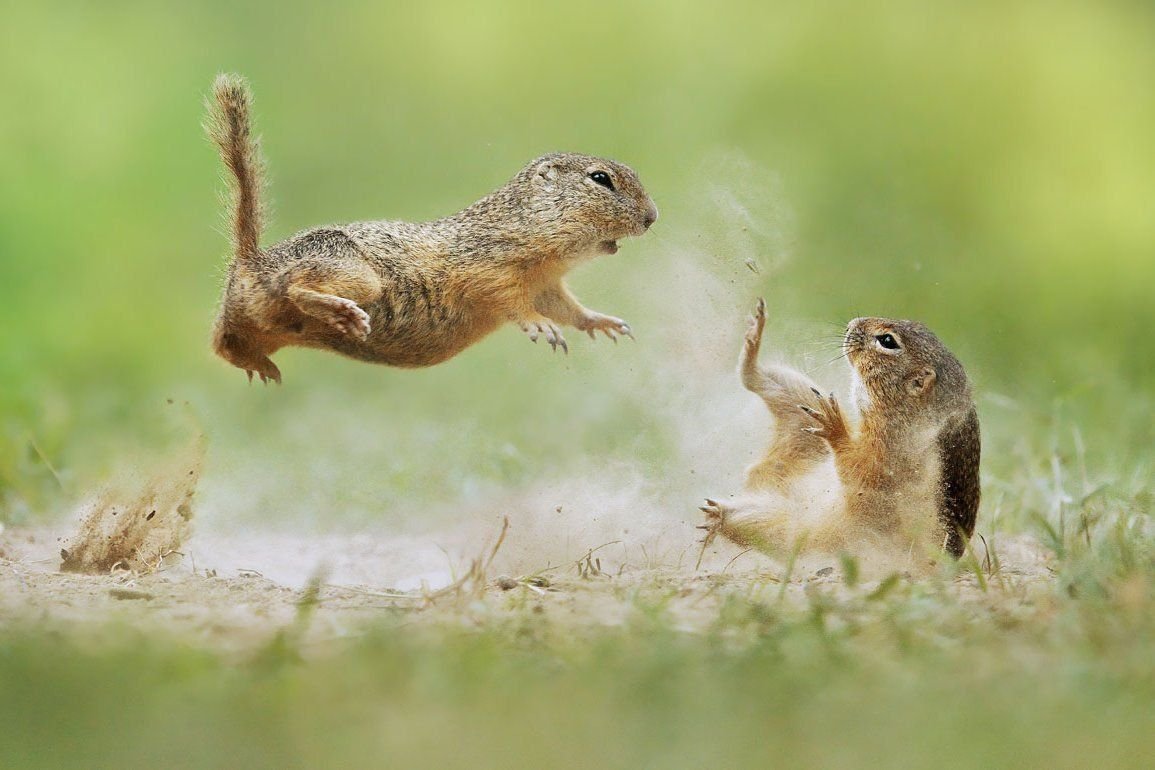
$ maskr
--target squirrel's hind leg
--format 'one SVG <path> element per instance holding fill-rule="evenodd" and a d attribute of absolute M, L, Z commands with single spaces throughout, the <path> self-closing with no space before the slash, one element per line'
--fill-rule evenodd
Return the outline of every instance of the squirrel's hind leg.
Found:
<path fill-rule="evenodd" d="M 706 523 L 698 528 L 705 530 L 704 545 L 708 546 L 718 534 L 741 547 L 753 548 L 772 555 L 780 553 L 789 546 L 792 533 L 791 517 L 787 512 L 788 505 L 784 499 L 774 495 L 748 495 L 724 503 L 707 498 L 700 509 L 705 515 Z"/>
<path fill-rule="evenodd" d="M 301 286 L 293 285 L 287 291 L 287 296 L 299 310 L 325 322 L 343 334 L 363 341 L 367 339 L 371 330 L 369 315 L 354 301 L 333 293 L 321 292 Z"/>
<path fill-rule="evenodd" d="M 331 231 L 319 231 L 305 236 L 292 244 L 301 253 L 278 277 L 278 283 L 283 286 L 285 296 L 301 312 L 323 321 L 347 336 L 365 341 L 371 331 L 369 314 L 360 306 L 380 299 L 383 290 L 381 278 L 346 235 Z"/>
<path fill-rule="evenodd" d="M 746 494 L 725 503 L 707 499 L 700 509 L 705 515 L 707 522 L 699 527 L 707 532 L 704 542 L 707 547 L 718 534 L 741 547 L 752 548 L 772 556 L 782 556 L 792 552 L 816 551 L 827 553 L 836 553 L 845 548 L 852 530 L 848 528 L 845 516 L 838 507 L 831 508 L 825 503 L 819 503 L 820 509 L 816 511 L 811 502 L 801 498 L 792 498 L 771 492 Z"/>

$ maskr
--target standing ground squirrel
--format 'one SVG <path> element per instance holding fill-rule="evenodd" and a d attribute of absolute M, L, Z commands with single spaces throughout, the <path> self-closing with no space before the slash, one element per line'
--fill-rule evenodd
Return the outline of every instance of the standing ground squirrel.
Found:
<path fill-rule="evenodd" d="M 569 350 L 557 325 L 570 325 L 593 336 L 600 330 L 616 342 L 616 335 L 633 336 L 626 321 L 585 309 L 563 284 L 563 274 L 586 258 L 617 251 L 618 238 L 642 235 L 659 215 L 633 169 L 613 161 L 571 153 L 548 154 L 532 162 L 504 186 L 455 215 L 427 223 L 373 221 L 309 229 L 265 249 L 260 248 L 262 161 L 256 139 L 251 134 L 251 96 L 244 78 L 221 74 L 214 83 L 207 127 L 235 181 L 231 231 L 234 250 L 214 331 L 213 345 L 217 354 L 249 374 L 280 382 L 280 371 L 267 356 L 290 345 L 328 349 L 359 360 L 405 367 L 433 366 L 450 358 L 507 322 L 514 322 L 535 342 L 540 335 L 555 349 Z"/>
<path fill-rule="evenodd" d="M 909 548 L 941 548 L 956 558 L 962 555 L 974 529 L 980 497 L 979 473 L 980 445 L 979 423 L 966 374 L 961 364 L 925 325 L 913 321 L 858 317 L 849 323 L 842 345 L 852 370 L 853 392 L 861 419 L 856 432 L 847 424 L 833 395 L 823 396 L 807 377 L 784 366 L 760 367 L 757 362 L 765 320 L 765 304 L 761 299 L 749 324 L 738 368 L 744 387 L 762 398 L 776 421 L 774 438 L 761 459 L 748 469 L 745 494 L 728 503 L 705 501 L 707 542 L 719 533 L 737 543 L 780 555 L 798 549 L 835 552 L 867 544 Z"/>

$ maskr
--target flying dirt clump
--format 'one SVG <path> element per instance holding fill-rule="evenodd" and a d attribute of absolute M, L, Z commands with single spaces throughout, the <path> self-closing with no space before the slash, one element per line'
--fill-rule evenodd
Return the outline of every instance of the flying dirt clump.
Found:
<path fill-rule="evenodd" d="M 122 569 L 137 572 L 153 572 L 166 556 L 178 551 L 191 534 L 193 513 L 192 502 L 202 470 L 204 457 L 204 441 L 199 441 L 192 450 L 168 461 L 163 469 L 157 471 L 141 486 L 129 491 L 112 487 L 102 491 L 90 504 L 77 532 L 61 549 L 61 571 L 100 574 Z"/>

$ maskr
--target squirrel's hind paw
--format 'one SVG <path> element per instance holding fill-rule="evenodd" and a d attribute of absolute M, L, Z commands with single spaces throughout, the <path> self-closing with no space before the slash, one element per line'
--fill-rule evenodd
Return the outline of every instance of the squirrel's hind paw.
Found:
<path fill-rule="evenodd" d="M 328 312 L 324 320 L 343 334 L 365 342 L 371 332 L 370 317 L 358 304 L 348 299 L 335 297 L 333 302 L 327 308 Z"/>
<path fill-rule="evenodd" d="M 706 523 L 702 525 L 697 525 L 697 529 L 705 530 L 705 535 L 702 540 L 703 547 L 707 547 L 718 535 L 725 524 L 727 516 L 733 509 L 729 506 L 707 498 L 699 508 L 706 516 Z"/>
<path fill-rule="evenodd" d="M 263 383 L 267 385 L 270 381 L 280 385 L 282 381 L 281 374 L 278 368 L 270 359 L 266 358 L 258 364 L 258 368 L 254 369 L 244 369 L 250 383 L 252 382 L 255 373 Z"/>
<path fill-rule="evenodd" d="M 715 524 L 720 525 L 733 510 L 730 506 L 723 504 L 711 499 L 707 498 L 702 506 L 699 506 L 699 510 L 706 514 L 708 524 Z"/>

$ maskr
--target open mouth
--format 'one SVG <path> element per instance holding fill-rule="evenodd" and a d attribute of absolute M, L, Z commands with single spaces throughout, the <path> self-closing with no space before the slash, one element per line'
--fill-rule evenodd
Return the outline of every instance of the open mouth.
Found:
<path fill-rule="evenodd" d="M 617 253 L 619 247 L 616 240 L 609 240 L 601 242 L 601 248 L 604 253 L 611 254 Z"/>

